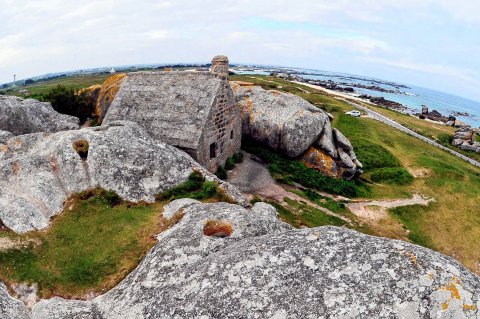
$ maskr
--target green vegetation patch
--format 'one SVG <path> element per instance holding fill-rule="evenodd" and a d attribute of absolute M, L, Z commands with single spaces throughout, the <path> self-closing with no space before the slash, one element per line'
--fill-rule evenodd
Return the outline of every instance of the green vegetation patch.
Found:
<path fill-rule="evenodd" d="M 433 244 L 429 236 L 422 230 L 421 225 L 421 221 L 425 214 L 427 214 L 431 210 L 431 206 L 413 205 L 407 206 L 398 207 L 390 209 L 391 215 L 404 225 L 409 231 L 408 238 L 414 243 L 428 248 L 435 249 Z"/>
<path fill-rule="evenodd" d="M 60 113 L 75 116 L 79 118 L 82 123 L 92 116 L 95 111 L 95 104 L 89 100 L 85 92 L 81 93 L 77 90 L 72 88 L 68 88 L 62 85 L 58 85 L 54 88 L 53 88 L 44 95 L 42 100 L 45 101 L 50 102 L 55 110 Z"/>
<path fill-rule="evenodd" d="M 46 298 L 53 295 L 72 296 L 80 296 L 89 291 L 102 292 L 112 287 L 134 268 L 147 252 L 155 243 L 153 236 L 162 230 L 159 224 L 161 204 L 133 204 L 122 201 L 115 193 L 98 189 L 93 191 L 84 192 L 67 202 L 68 211 L 56 217 L 51 226 L 45 231 L 32 232 L 24 235 L 11 235 L 18 239 L 33 240 L 39 244 L 0 252 L 0 279 L 5 282 L 14 282 L 37 283 L 40 296 Z"/>
<path fill-rule="evenodd" d="M 219 188 L 217 183 L 212 181 L 206 181 L 203 175 L 199 172 L 194 171 L 189 177 L 187 181 L 178 186 L 157 195 L 156 199 L 160 201 L 171 201 L 176 199 L 185 198 L 190 198 L 200 200 L 208 200 L 206 199 L 231 202 L 231 199 Z"/>
<path fill-rule="evenodd" d="M 328 192 L 334 194 L 352 197 L 356 197 L 368 191 L 367 186 L 360 181 L 356 180 L 352 181 L 348 181 L 341 179 L 337 179 L 323 175 L 319 172 L 294 159 L 289 159 L 251 141 L 245 140 L 242 143 L 242 148 L 248 152 L 258 156 L 267 163 L 267 167 L 274 178 L 281 182 L 288 184 L 296 182 L 306 187 Z"/>
<path fill-rule="evenodd" d="M 200 173 L 194 171 L 186 182 L 157 196 L 158 201 L 152 204 L 142 203 L 136 204 L 124 201 L 114 192 L 100 189 L 85 191 L 78 194 L 66 201 L 64 213 L 56 217 L 48 229 L 19 235 L 9 231 L 2 231 L 0 236 L 30 243 L 29 246 L 0 251 L 0 280 L 7 283 L 37 283 L 40 297 L 47 298 L 56 295 L 67 297 L 81 297 L 90 292 L 105 292 L 113 287 L 139 264 L 145 255 L 156 243 L 155 235 L 169 227 L 175 220 L 164 220 L 161 213 L 165 204 L 170 200 L 187 197 L 207 201 L 230 201 L 215 182 L 206 181 Z"/>
<path fill-rule="evenodd" d="M 407 185 L 413 182 L 414 178 L 405 168 L 393 167 L 388 167 L 384 168 L 380 168 L 375 170 L 370 174 L 370 178 L 373 182 L 380 183 L 384 183 L 394 185 Z"/>

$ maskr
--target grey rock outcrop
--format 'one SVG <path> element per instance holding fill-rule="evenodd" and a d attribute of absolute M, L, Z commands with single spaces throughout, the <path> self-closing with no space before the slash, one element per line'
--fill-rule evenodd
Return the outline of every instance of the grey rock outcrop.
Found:
<path fill-rule="evenodd" d="M 30 313 L 22 302 L 13 298 L 9 295 L 7 290 L 4 284 L 0 282 L 0 318 L 11 319 L 30 319 Z"/>
<path fill-rule="evenodd" d="M 479 133 L 479 130 L 473 129 L 469 126 L 464 126 L 457 129 L 453 137 L 452 145 L 461 148 L 462 150 L 480 153 L 480 142 L 476 141 L 476 137 Z"/>
<path fill-rule="evenodd" d="M 0 130 L 0 144 L 3 144 L 7 142 L 7 140 L 14 136 L 11 132 L 5 131 Z"/>
<path fill-rule="evenodd" d="M 134 271 L 115 288 L 103 295 L 88 301 L 68 300 L 57 298 L 42 301 L 34 306 L 32 317 L 36 319 L 75 318 L 103 319 L 124 318 L 478 318 L 480 303 L 480 279 L 451 258 L 424 248 L 400 241 L 368 236 L 344 228 L 326 227 L 296 230 L 277 219 L 275 209 L 265 203 L 257 203 L 250 211 L 227 203 L 205 204 L 190 204 L 183 209 L 184 216 L 180 222 L 158 236 L 159 242 Z M 230 224 L 234 232 L 228 237 L 205 236 L 204 230 L 210 219 Z"/>
<path fill-rule="evenodd" d="M 260 87 L 240 82 L 230 82 L 242 117 L 242 134 L 258 142 L 264 143 L 273 149 L 283 153 L 290 157 L 297 157 L 302 156 L 306 164 L 321 171 L 325 174 L 336 177 L 342 176 L 347 179 L 361 173 L 361 165 L 358 161 L 349 140 L 337 129 L 332 129 L 331 120 L 329 114 L 305 100 L 295 95 L 274 90 L 265 90 Z M 336 164 L 330 163 L 329 156 Z"/>
<path fill-rule="evenodd" d="M 124 199 L 135 202 L 141 201 L 152 202 L 155 195 L 185 181 L 194 169 L 202 172 L 208 179 L 217 180 L 184 152 L 153 139 L 137 124 L 129 122 L 112 122 L 110 125 L 71 131 L 60 132 L 51 134 L 41 133 L 22 135 L 9 139 L 6 144 L 0 146 L 0 219 L 5 226 L 17 232 L 23 232 L 48 227 L 50 218 L 63 210 L 64 201 L 71 195 L 85 190 L 99 187 L 114 191 Z M 241 195 L 229 185 L 221 185 L 231 197 L 241 200 Z M 78 148 L 77 143 L 83 144 Z"/>
<path fill-rule="evenodd" d="M 75 117 L 58 113 L 52 108 L 51 104 L 47 102 L 43 102 L 33 99 L 24 99 L 12 96 L 0 96 L 0 130 L 8 131 L 15 135 L 42 132 L 54 132 L 79 129 L 79 119 Z"/>

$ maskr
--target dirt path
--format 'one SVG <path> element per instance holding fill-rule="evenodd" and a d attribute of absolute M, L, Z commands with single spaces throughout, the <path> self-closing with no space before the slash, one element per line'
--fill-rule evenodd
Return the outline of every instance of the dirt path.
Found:
<path fill-rule="evenodd" d="M 23 240 L 25 239 L 14 239 L 7 237 L 0 237 L 0 251 L 5 251 L 14 248 L 21 248 L 29 246 L 31 244 L 39 244 L 39 242 L 33 239 Z"/>
<path fill-rule="evenodd" d="M 405 206 L 418 205 L 427 205 L 435 200 L 432 198 L 426 198 L 418 194 L 414 194 L 410 199 L 387 200 L 381 201 L 369 201 L 355 202 L 347 204 L 346 205 L 352 212 L 359 217 L 367 220 L 376 221 L 388 217 L 388 209 Z"/>
<path fill-rule="evenodd" d="M 388 210 L 392 208 L 413 205 L 427 205 L 435 200 L 432 198 L 426 198 L 418 194 L 414 194 L 411 199 L 406 199 L 375 201 L 370 201 L 352 202 L 346 205 L 349 210 L 355 215 L 375 229 L 378 235 L 385 237 L 400 239 L 408 241 L 408 235 L 409 231 L 405 229 L 401 223 L 388 214 Z"/>
<path fill-rule="evenodd" d="M 335 213 L 326 208 L 320 206 L 312 202 L 305 198 L 291 192 L 279 185 L 271 176 L 267 168 L 253 155 L 245 152 L 244 160 L 241 164 L 237 164 L 234 169 L 229 174 L 227 181 L 238 188 L 251 199 L 255 196 L 258 196 L 263 199 L 272 200 L 281 204 L 285 204 L 284 198 L 287 197 L 293 200 L 307 202 L 309 206 L 313 207 L 325 213 L 325 214 L 337 217 L 348 223 L 353 223 L 350 219 Z"/>

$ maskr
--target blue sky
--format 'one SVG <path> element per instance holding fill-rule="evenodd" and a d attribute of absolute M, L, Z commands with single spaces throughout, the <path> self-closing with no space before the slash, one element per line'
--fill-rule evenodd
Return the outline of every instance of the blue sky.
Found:
<path fill-rule="evenodd" d="M 427 87 L 480 101 L 480 1 L 464 0 L 380 0 L 294 1 L 272 0 L 215 1 L 211 0 L 144 1 L 116 0 L 91 1 L 47 0 L 38 1 L 0 0 L 0 83 L 11 81 L 14 72 L 20 78 L 53 72 L 100 66 L 164 62 L 205 62 L 217 54 L 227 54 L 232 62 L 254 63 L 314 68 L 369 76 Z"/>

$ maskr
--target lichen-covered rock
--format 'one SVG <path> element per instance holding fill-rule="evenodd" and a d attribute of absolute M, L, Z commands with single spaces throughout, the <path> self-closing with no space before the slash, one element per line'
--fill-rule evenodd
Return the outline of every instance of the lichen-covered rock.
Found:
<path fill-rule="evenodd" d="M 274 90 L 265 90 L 260 87 L 248 85 L 242 82 L 230 82 L 235 94 L 242 118 L 242 131 L 244 135 L 258 142 L 267 144 L 273 149 L 283 153 L 290 157 L 301 157 L 304 163 L 328 176 L 344 177 L 350 179 L 357 175 L 361 174 L 361 164 L 357 159 L 350 141 L 337 129 L 332 129 L 331 120 L 331 115 L 316 107 L 305 100 L 295 95 Z M 338 174 L 337 166 L 342 168 L 343 174 Z M 326 153 L 331 159 L 326 159 Z M 334 161 L 336 165 L 329 165 Z"/>
<path fill-rule="evenodd" d="M 133 272 L 115 288 L 103 295 L 88 301 L 68 300 L 57 298 L 42 301 L 33 307 L 33 319 L 81 318 L 279 318 L 478 318 L 480 303 L 480 279 L 451 258 L 424 248 L 400 241 L 368 236 L 344 228 L 324 227 L 297 230 L 277 220 L 275 208 L 259 202 L 250 211 L 227 203 L 205 204 L 198 203 L 183 207 L 184 217 L 179 223 L 158 236 L 159 242 Z M 205 236 L 205 227 L 210 221 L 219 221 L 230 226 L 233 231 L 229 237 Z"/>
<path fill-rule="evenodd" d="M 325 125 L 329 120 L 328 115 L 320 109 L 312 105 L 306 101 L 295 95 L 272 90 L 268 91 L 256 86 L 243 86 L 231 81 L 232 90 L 233 88 L 237 100 L 237 104 L 240 109 L 242 118 L 242 130 L 243 134 L 259 142 L 267 143 L 271 148 L 282 152 L 291 157 L 297 157 L 307 150 L 319 137 L 322 132 Z"/>
<path fill-rule="evenodd" d="M 13 298 L 9 295 L 7 290 L 4 284 L 0 282 L 0 318 L 5 319 L 30 319 L 30 313 L 22 302 Z"/>
<path fill-rule="evenodd" d="M 11 132 L 13 135 L 17 135 L 40 132 L 54 132 L 78 129 L 79 125 L 79 119 L 75 117 L 56 112 L 48 102 L 43 102 L 33 99 L 24 99 L 13 96 L 0 96 L 0 130 Z"/>
<path fill-rule="evenodd" d="M 341 167 L 333 160 L 331 156 L 320 150 L 314 147 L 310 147 L 305 153 L 302 158 L 302 162 L 308 167 L 316 169 L 321 171 L 327 176 L 338 178 L 342 177 L 343 171 L 342 167 Z"/>
<path fill-rule="evenodd" d="M 98 119 L 101 123 L 108 110 L 116 95 L 120 89 L 121 85 L 127 75 L 123 73 L 118 73 L 120 74 L 115 74 L 107 78 L 104 82 L 98 94 L 96 106 L 96 115 Z"/>
<path fill-rule="evenodd" d="M 135 202 L 141 201 L 152 202 L 155 195 L 185 181 L 193 169 L 200 171 L 210 179 L 216 179 L 185 153 L 173 147 L 154 140 L 137 124 L 129 122 L 114 122 L 106 126 L 50 134 L 42 133 L 24 135 L 9 139 L 0 149 L 0 219 L 4 225 L 16 232 L 23 232 L 47 227 L 52 216 L 61 212 L 65 201 L 70 195 L 85 190 L 99 187 L 114 191 L 124 199 Z M 232 197 L 241 198 L 238 192 L 231 191 Z"/>
<path fill-rule="evenodd" d="M 0 144 L 3 144 L 7 142 L 7 140 L 14 136 L 11 132 L 0 130 Z"/>

